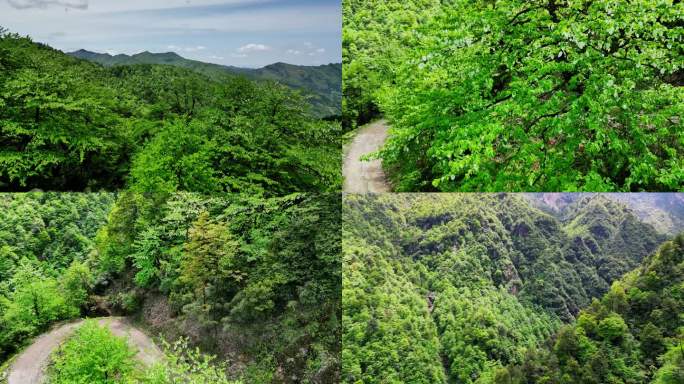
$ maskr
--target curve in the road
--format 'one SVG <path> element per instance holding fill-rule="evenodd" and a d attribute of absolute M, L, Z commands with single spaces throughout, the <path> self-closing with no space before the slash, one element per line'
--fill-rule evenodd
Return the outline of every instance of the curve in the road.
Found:
<path fill-rule="evenodd" d="M 384 173 L 382 166 L 381 160 L 362 161 L 361 157 L 367 154 L 375 152 L 381 148 L 387 138 L 388 132 L 388 126 L 386 120 L 381 120 L 365 126 L 361 128 L 346 152 L 343 166 L 344 186 L 344 192 L 353 193 L 377 193 L 388 192 L 391 190 Z"/>
<path fill-rule="evenodd" d="M 14 360 L 9 369 L 8 384 L 39 384 L 45 380 L 45 372 L 48 365 L 51 353 L 72 334 L 79 327 L 83 324 L 83 319 L 56 328 L 51 331 L 40 336 Z M 113 334 L 120 337 L 126 337 L 131 347 L 138 351 L 136 358 L 146 366 L 149 366 L 163 358 L 163 353 L 149 337 L 139 330 L 133 327 L 125 318 L 117 317 L 97 319 L 100 325 L 109 327 Z"/>

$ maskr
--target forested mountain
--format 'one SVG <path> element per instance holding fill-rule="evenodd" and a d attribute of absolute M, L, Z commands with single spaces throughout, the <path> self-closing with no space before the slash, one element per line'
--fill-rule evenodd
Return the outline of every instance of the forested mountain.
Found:
<path fill-rule="evenodd" d="M 671 235 L 677 235 L 684 227 L 684 196 L 677 193 L 652 193 L 648 194 L 630 193 L 611 193 L 602 195 L 610 199 L 624 203 L 643 221 L 650 224 L 659 231 Z M 537 193 L 535 194 L 526 194 L 537 207 L 552 214 L 563 216 L 566 209 L 577 201 L 595 194 L 589 193 Z"/>
<path fill-rule="evenodd" d="M 498 373 L 495 382 L 504 384 L 541 383 L 636 383 L 675 384 L 684 382 L 684 235 L 679 235 L 673 240 L 665 243 L 638 268 L 613 284 L 610 291 L 600 299 L 595 299 L 590 306 L 581 312 L 576 322 L 562 328 L 548 344 L 548 349 L 529 354 L 522 365 L 510 367 Z"/>
<path fill-rule="evenodd" d="M 684 3 L 678 0 L 649 1 L 613 0 L 507 0 L 503 1 L 373 0 L 343 0 L 344 128 L 361 124 L 381 114 L 392 124 L 389 139 L 379 155 L 396 191 L 591 191 L 595 192 L 676 191 L 684 189 L 682 171 L 684 122 L 681 118 L 684 107 Z"/>
<path fill-rule="evenodd" d="M 581 310 L 609 291 L 611 284 L 641 264 L 667 237 L 639 219 L 628 206 L 604 196 L 585 196 L 568 205 L 564 215 L 553 215 L 537 208 L 524 195 L 502 194 L 410 194 L 366 196 L 345 195 L 343 209 L 343 327 L 343 378 L 344 382 L 491 383 L 503 366 L 523 364 L 527 354 L 541 347 L 565 323 L 574 322 Z"/>
<path fill-rule="evenodd" d="M 310 106 L 302 96 L 285 86 L 266 81 L 252 81 L 236 75 L 213 79 L 191 70 L 172 66 L 147 64 L 107 68 L 75 58 L 25 38 L 2 31 L 0 35 L 0 190 L 17 191 L 34 189 L 72 191 L 127 188 L 139 191 L 166 192 L 181 190 L 200 192 L 248 192 L 266 195 L 279 195 L 300 191 L 333 191 L 341 189 L 341 128 L 338 122 L 321 120 L 311 116 Z"/>
<path fill-rule="evenodd" d="M 82 49 L 71 52 L 65 52 L 69 55 L 81 59 L 97 63 L 107 67 L 119 65 L 154 64 L 163 64 L 176 66 L 195 70 L 204 74 L 216 76 L 250 71 L 250 69 L 221 65 L 186 59 L 174 52 L 157 53 L 153 53 L 146 51 L 131 55 L 122 54 L 112 55 L 105 53 L 98 53 Z"/>
<path fill-rule="evenodd" d="M 213 79 L 220 79 L 227 75 L 242 75 L 255 80 L 263 80 L 274 81 L 288 86 L 294 89 L 304 91 L 313 107 L 314 113 L 320 117 L 340 115 L 341 107 L 342 68 L 340 63 L 316 66 L 305 66 L 293 65 L 280 62 L 256 69 L 226 66 L 187 59 L 173 52 L 159 53 L 144 52 L 132 55 L 119 54 L 115 55 L 91 52 L 86 50 L 78 50 L 67 54 L 78 58 L 98 63 L 108 67 L 118 65 L 153 64 L 166 64 L 189 69 L 203 74 Z"/>
<path fill-rule="evenodd" d="M 128 192 L 117 194 L 48 194 L 40 193 L 0 195 L 0 249 L 2 253 L 0 268 L 0 379 L 5 360 L 57 321 L 87 316 L 129 316 L 151 332 L 172 342 L 181 337 L 204 352 L 219 356 L 216 363 L 222 376 L 242 380 L 246 383 L 329 383 L 338 381 L 340 370 L 341 310 L 340 306 L 341 262 L 339 194 L 313 195 L 299 194 L 267 199 L 252 196 L 229 194 L 211 197 L 188 193 L 143 195 Z M 111 337 L 90 326 L 84 328 L 82 340 L 101 339 L 116 346 Z M 78 341 L 65 347 L 61 354 L 78 353 Z M 199 369 L 216 376 L 211 364 L 201 364 Z M 173 375 L 169 381 L 148 381 L 159 384 L 175 382 Z M 73 363 L 62 359 L 57 368 Z M 219 382 L 205 379 L 196 383 Z"/>

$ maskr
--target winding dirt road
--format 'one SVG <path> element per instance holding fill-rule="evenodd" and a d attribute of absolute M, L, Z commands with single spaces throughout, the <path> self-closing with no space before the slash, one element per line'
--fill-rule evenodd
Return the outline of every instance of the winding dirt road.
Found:
<path fill-rule="evenodd" d="M 361 128 L 346 152 L 343 166 L 344 186 L 343 191 L 349 193 L 379 193 L 388 192 L 391 190 L 382 168 L 381 160 L 361 161 L 362 156 L 376 151 L 380 149 L 387 137 L 388 131 L 388 126 L 386 120 L 380 120 Z"/>
<path fill-rule="evenodd" d="M 83 324 L 83 319 L 59 327 L 38 337 L 33 344 L 21 353 L 11 365 L 8 371 L 8 384 L 41 384 L 45 378 L 45 370 L 49 363 L 50 354 L 62 343 L 79 327 Z M 97 319 L 100 325 L 109 327 L 113 334 L 120 337 L 126 337 L 131 347 L 138 351 L 136 358 L 146 366 L 151 365 L 162 358 L 163 354 L 153 341 L 145 334 L 131 325 L 125 318 L 117 317 Z"/>

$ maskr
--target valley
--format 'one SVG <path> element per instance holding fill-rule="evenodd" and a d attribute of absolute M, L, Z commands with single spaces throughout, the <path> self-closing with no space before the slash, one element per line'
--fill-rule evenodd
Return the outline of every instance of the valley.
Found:
<path fill-rule="evenodd" d="M 486 383 L 545 383 L 612 382 L 648 383 L 684 369 L 673 351 L 682 344 L 681 315 L 684 305 L 680 291 L 684 252 L 675 234 L 684 230 L 680 223 L 657 229 L 639 214 L 649 207 L 666 207 L 680 198 L 675 194 L 659 196 L 632 193 L 630 198 L 607 194 L 543 194 L 402 194 L 394 195 L 345 195 L 343 210 L 343 324 L 343 382 Z M 640 336 L 645 328 L 658 335 L 655 348 Z M 573 332 L 577 347 L 558 346 Z M 601 331 L 583 329 L 590 318 Z M 648 278 L 657 279 L 657 286 L 643 285 Z M 652 301 L 648 310 L 643 307 L 645 297 Z M 679 223 L 674 211 L 670 222 Z"/>

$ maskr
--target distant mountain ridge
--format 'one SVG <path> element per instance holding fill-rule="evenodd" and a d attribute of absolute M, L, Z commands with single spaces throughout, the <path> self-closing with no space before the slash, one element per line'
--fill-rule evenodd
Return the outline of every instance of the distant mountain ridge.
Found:
<path fill-rule="evenodd" d="M 276 81 L 294 89 L 301 90 L 310 97 L 310 101 L 315 114 L 322 117 L 337 115 L 341 114 L 341 104 L 342 70 L 341 63 L 334 63 L 316 66 L 301 66 L 279 62 L 257 69 L 228 66 L 187 59 L 174 52 L 152 53 L 147 51 L 132 55 L 121 54 L 115 55 L 104 53 L 98 53 L 82 49 L 74 52 L 66 52 L 71 56 L 100 64 L 106 67 L 125 65 L 150 64 L 170 65 L 189 69 L 203 74 L 211 78 L 215 79 L 228 75 L 242 75 L 255 80 L 261 80 Z"/>
<path fill-rule="evenodd" d="M 660 232 L 670 235 L 674 235 L 684 231 L 684 196 L 677 193 L 651 193 L 647 194 L 633 193 L 605 193 L 600 195 L 605 198 L 625 204 L 629 208 L 643 221 L 651 225 Z M 595 193 L 526 193 L 525 196 L 538 208 L 561 218 L 568 215 L 568 210 L 573 210 L 576 205 L 590 200 L 586 198 L 596 195 Z"/>
<path fill-rule="evenodd" d="M 192 69 L 196 69 L 193 65 L 199 65 L 208 68 L 214 68 L 229 72 L 230 73 L 255 71 L 252 69 L 235 67 L 203 62 L 184 58 L 175 52 L 170 52 L 154 53 L 146 51 L 131 55 L 123 54 L 112 55 L 107 53 L 100 53 L 81 49 L 73 52 L 66 52 L 68 55 L 100 64 L 107 67 L 117 65 L 152 64 L 165 64 L 179 66 Z"/>

